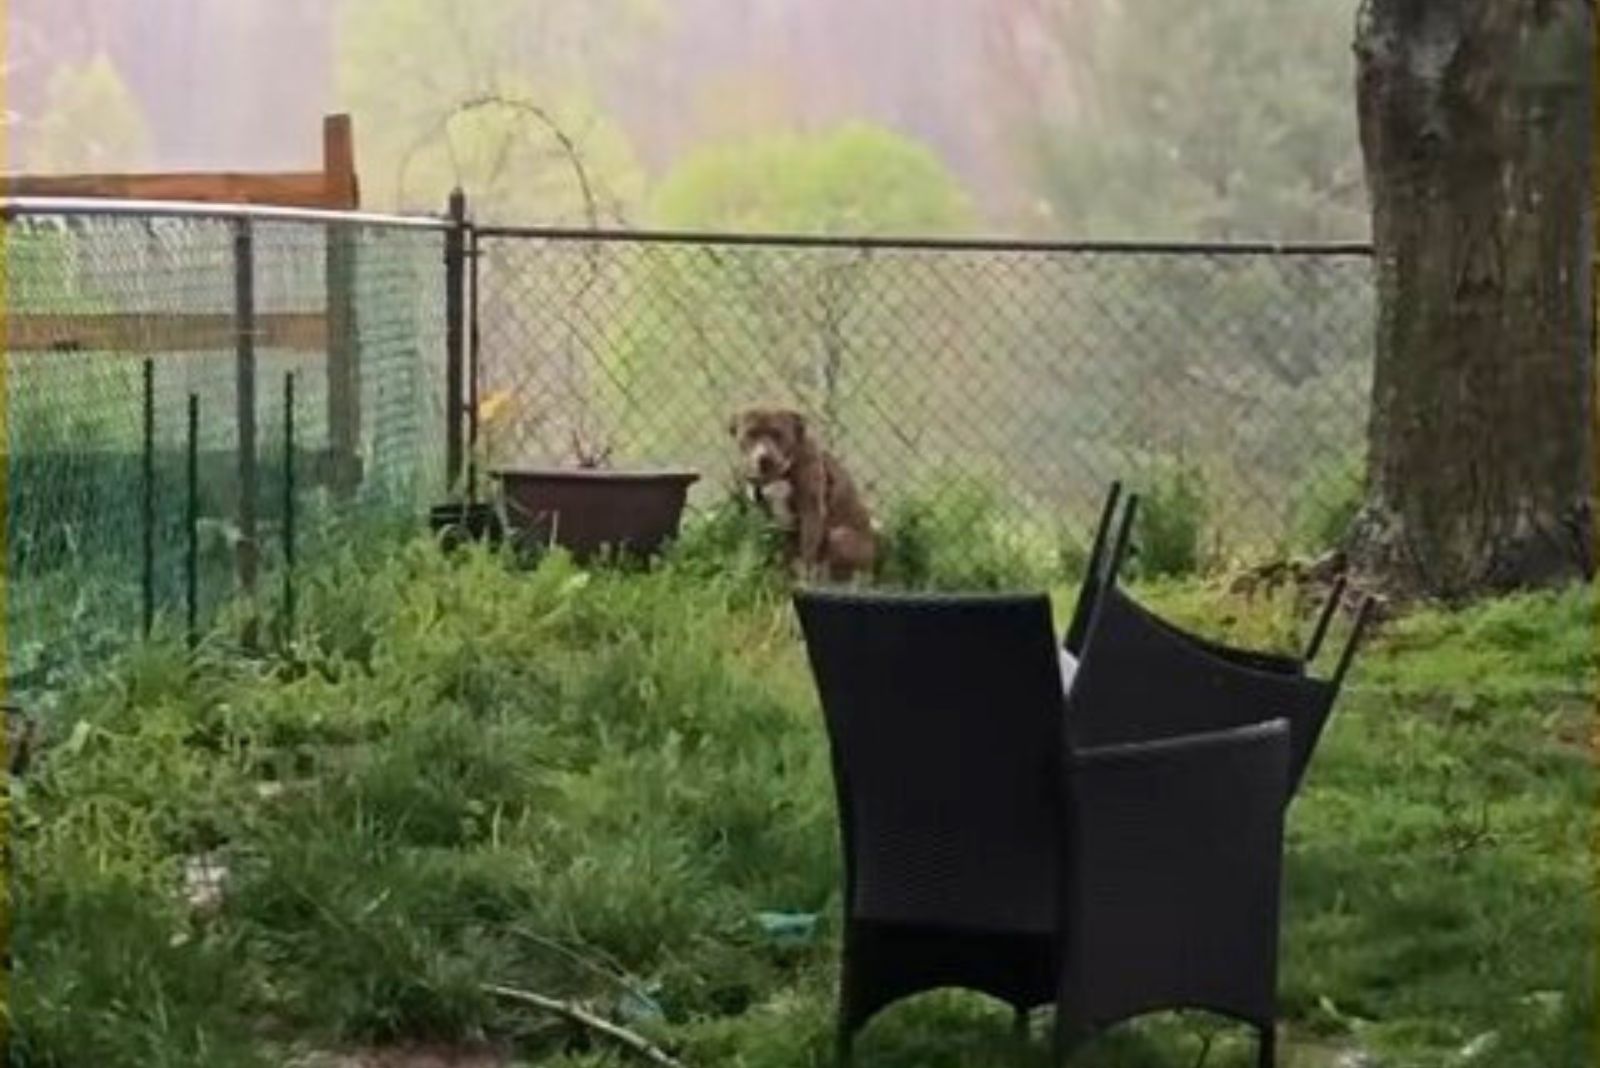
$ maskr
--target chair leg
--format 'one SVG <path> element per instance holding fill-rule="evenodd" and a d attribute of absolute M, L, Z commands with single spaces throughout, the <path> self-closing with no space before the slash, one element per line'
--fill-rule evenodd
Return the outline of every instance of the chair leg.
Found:
<path fill-rule="evenodd" d="M 1089 1028 L 1083 1025 L 1068 1022 L 1058 1007 L 1056 1014 L 1050 1062 L 1053 1068 L 1060 1068 L 1065 1065 L 1071 1055 L 1089 1036 Z"/>
<path fill-rule="evenodd" d="M 849 1068 L 853 1063 L 853 1046 L 857 1021 L 853 996 L 853 986 L 850 973 L 847 969 L 840 986 L 837 1010 L 835 1060 L 837 1068 Z"/>
<path fill-rule="evenodd" d="M 1014 1007 L 1013 1036 L 1021 1042 L 1026 1043 L 1030 1034 L 1030 1011 L 1024 1007 Z"/>
<path fill-rule="evenodd" d="M 1274 1023 L 1270 1021 L 1259 1028 L 1258 1049 L 1258 1068 L 1275 1068 L 1276 1033 Z"/>
<path fill-rule="evenodd" d="M 840 960 L 840 968 L 837 992 L 835 1058 L 836 1068 L 849 1068 L 853 1063 L 853 1047 L 854 1033 L 858 1020 L 856 999 L 858 980 L 854 947 L 853 929 L 847 923 L 845 932 Z"/>
<path fill-rule="evenodd" d="M 835 1056 L 835 1062 L 836 1068 L 850 1068 L 853 1064 L 853 1036 L 842 1019 L 841 1020 L 836 1039 Z"/>

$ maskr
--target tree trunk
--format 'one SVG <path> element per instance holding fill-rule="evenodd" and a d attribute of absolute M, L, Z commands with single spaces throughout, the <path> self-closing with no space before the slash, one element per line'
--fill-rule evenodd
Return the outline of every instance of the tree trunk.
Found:
<path fill-rule="evenodd" d="M 1363 0 L 1357 27 L 1357 100 L 1377 259 L 1378 312 L 1366 508 L 1351 534 L 1351 557 L 1358 573 L 1398 595 L 1447 598 L 1560 582 L 1592 574 L 1594 359 L 1591 289 L 1590 117 L 1592 13 L 1587 0 Z"/>

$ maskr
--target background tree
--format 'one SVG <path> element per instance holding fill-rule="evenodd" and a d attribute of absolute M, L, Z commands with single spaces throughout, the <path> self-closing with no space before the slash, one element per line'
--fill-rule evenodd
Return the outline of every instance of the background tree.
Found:
<path fill-rule="evenodd" d="M 652 200 L 652 219 L 660 225 L 731 231 L 756 230 L 802 233 L 857 234 L 920 234 L 957 232 L 972 226 L 972 209 L 965 190 L 932 151 L 915 141 L 873 125 L 855 121 L 817 133 L 778 132 L 694 150 L 664 177 Z"/>
<path fill-rule="evenodd" d="M 756 401 L 787 401 L 811 411 L 847 448 L 854 429 L 913 432 L 950 385 L 935 369 L 961 352 L 974 317 L 961 317 L 951 293 L 927 287 L 927 276 L 891 253 L 796 251 L 779 247 L 608 246 L 600 263 L 552 249 L 524 272 L 539 279 L 539 295 L 527 302 L 559 328 L 539 330 L 524 358 L 541 369 L 547 391 L 565 397 L 595 397 L 596 414 L 622 454 L 646 448 L 654 459 L 721 464 L 727 445 L 719 430 L 733 406 Z M 955 232 L 970 228 L 974 218 L 964 189 L 927 147 L 877 126 L 849 124 L 825 130 L 761 135 L 695 151 L 663 178 L 650 205 L 649 222 L 667 228 L 859 234 Z M 546 454 L 561 450 L 571 431 L 558 412 L 528 413 L 517 437 L 536 439 Z M 909 357 L 925 369 L 912 384 L 883 377 Z M 904 418 L 856 419 L 875 405 L 895 408 Z M 890 443 L 867 451 L 889 458 L 899 450 Z"/>
<path fill-rule="evenodd" d="M 451 187 L 465 187 L 479 216 L 517 221 L 590 224 L 624 215 L 643 198 L 643 177 L 623 130 L 600 109 L 589 87 L 607 66 L 625 56 L 629 42 L 650 30 L 660 11 L 652 0 L 346 0 L 338 27 L 337 82 L 342 105 L 355 113 L 366 195 L 373 205 L 411 210 L 440 210 Z"/>
<path fill-rule="evenodd" d="M 1359 116 L 1378 256 L 1378 328 L 1370 436 L 1368 505 L 1354 533 L 1354 557 L 1364 571 L 1400 591 L 1452 597 L 1591 574 L 1594 360 L 1590 329 L 1590 136 L 1592 7 L 1580 0 L 1365 0 L 1357 26 Z"/>
<path fill-rule="evenodd" d="M 1021 72 L 1014 106 L 1019 149 L 1033 164 L 1035 227 L 1076 238 L 1289 241 L 1362 240 L 1369 228 L 1356 123 L 1350 98 L 1352 3 L 1283 4 L 1272 0 L 1117 0 L 1004 0 L 1020 25 L 1037 31 L 994 42 L 995 61 Z M 1360 498 L 1371 353 L 1368 264 L 1358 258 L 1172 256 L 1096 258 L 1080 278 L 1045 278 L 1026 299 L 1052 320 L 1041 329 L 1059 340 L 1060 359 L 1047 372 L 1066 382 L 1035 400 L 1043 452 L 1097 458 L 1078 467 L 1148 480 L 1175 464 L 1203 471 L 1233 529 L 1270 529 L 1294 515 L 1296 549 L 1327 549 L 1325 514 L 1349 515 Z M 1281 553 L 1284 544 L 1229 544 L 1225 552 Z M 1120 397 L 1113 375 L 1141 383 L 1136 399 Z M 1238 494 L 1240 470 L 1268 491 Z"/>
<path fill-rule="evenodd" d="M 1094 76 L 1077 80 L 1073 99 L 1023 125 L 1024 148 L 1035 161 L 1038 186 L 1058 230 L 1076 237 L 1311 240 L 1365 237 L 1366 225 L 1356 127 L 1349 103 L 1349 16 L 1344 4 L 1287 4 L 1274 0 L 1217 0 L 1188 4 L 1162 0 L 1129 0 L 1115 5 L 1087 0 L 1034 0 L 1038 22 L 1076 66 L 1088 65 Z"/>
<path fill-rule="evenodd" d="M 25 165 L 35 173 L 138 171 L 148 160 L 151 138 L 143 111 L 112 61 L 102 53 L 81 64 L 63 64 L 50 75 L 44 109 L 26 139 Z"/>
<path fill-rule="evenodd" d="M 856 235 L 910 235 L 959 233 L 973 226 L 973 212 L 967 193 L 931 150 L 910 138 L 858 121 L 818 132 L 768 134 L 692 152 L 663 179 L 652 201 L 652 218 L 660 226 L 729 232 L 754 231 Z M 855 391 L 847 378 L 881 353 L 849 350 L 853 339 L 874 336 L 874 322 L 899 317 L 904 325 L 926 326 L 929 320 L 908 310 L 908 302 L 935 295 L 914 293 L 904 266 L 844 250 L 833 256 L 782 257 L 781 270 L 770 255 L 731 255 L 699 269 L 695 287 L 712 286 L 678 308 L 700 318 L 733 315 L 789 396 L 795 396 L 839 431 L 846 395 Z"/>

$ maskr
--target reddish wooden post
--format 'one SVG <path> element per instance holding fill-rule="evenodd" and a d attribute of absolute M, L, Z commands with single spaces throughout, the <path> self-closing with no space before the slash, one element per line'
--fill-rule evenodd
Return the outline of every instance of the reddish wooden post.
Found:
<path fill-rule="evenodd" d="M 345 498 L 354 493 L 361 482 L 361 369 L 357 290 L 359 233 L 351 223 L 329 223 L 325 241 L 325 272 L 327 328 L 326 395 L 332 489 Z M 327 207 L 351 211 L 359 206 L 359 194 L 355 169 L 352 125 L 349 115 L 330 115 L 324 120 L 323 147 Z"/>

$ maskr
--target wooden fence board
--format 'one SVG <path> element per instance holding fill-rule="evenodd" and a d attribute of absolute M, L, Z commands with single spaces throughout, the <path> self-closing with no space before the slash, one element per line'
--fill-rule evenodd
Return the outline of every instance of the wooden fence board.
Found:
<path fill-rule="evenodd" d="M 14 312 L 3 319 L 7 352 L 111 352 L 132 356 L 161 353 L 233 350 L 235 343 L 235 321 L 232 313 L 135 313 L 117 312 L 63 315 Z M 328 346 L 327 316 L 321 312 L 273 312 L 257 314 L 256 344 L 260 348 L 324 355 Z"/>
<path fill-rule="evenodd" d="M 323 169 L 315 171 L 244 173 L 236 172 L 71 174 L 67 175 L 9 175 L 4 177 L 5 195 L 13 197 L 96 198 L 156 201 L 180 201 L 333 210 L 356 210 L 359 206 L 352 123 L 348 114 L 325 116 L 322 141 Z"/>
<path fill-rule="evenodd" d="M 182 201 L 310 208 L 342 208 L 347 205 L 334 202 L 322 171 L 273 174 L 211 173 L 62 175 L 54 176 L 13 176 L 5 178 L 6 195 L 17 197 L 102 198 L 154 201 Z"/>

